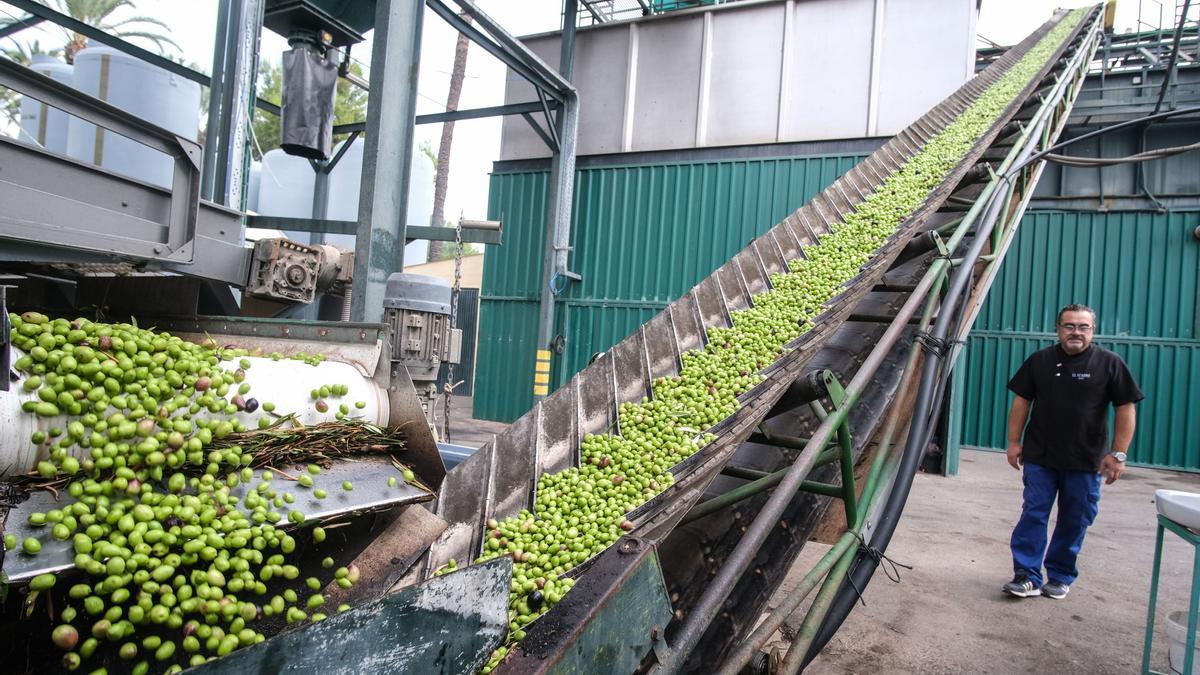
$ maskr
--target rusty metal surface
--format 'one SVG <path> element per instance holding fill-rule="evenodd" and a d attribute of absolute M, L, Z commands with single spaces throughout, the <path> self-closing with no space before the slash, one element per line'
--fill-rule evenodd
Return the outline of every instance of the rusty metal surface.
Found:
<path fill-rule="evenodd" d="M 404 461 L 409 464 L 427 485 L 436 490 L 441 486 L 446 473 L 437 445 L 420 400 L 406 368 L 399 364 L 390 364 L 390 380 L 387 386 L 389 403 L 389 427 L 403 429 L 405 437 Z M 387 358 L 387 351 L 380 354 L 381 361 Z"/>
<path fill-rule="evenodd" d="M 429 580 L 424 583 L 243 649 L 189 671 L 206 675 L 258 673 L 320 673 L 324 675 L 362 675 L 378 673 L 450 674 L 470 673 L 478 669 L 507 633 L 507 602 L 512 560 L 501 558 Z"/>
<path fill-rule="evenodd" d="M 648 652 L 664 642 L 665 628 L 671 617 L 671 609 L 658 557 L 652 543 L 636 537 L 625 536 L 598 558 L 586 576 L 552 609 L 531 627 L 527 636 L 494 671 L 498 673 L 629 673 L 635 671 Z"/>
<path fill-rule="evenodd" d="M 382 341 L 387 338 L 387 328 L 381 324 L 321 321 L 301 321 L 236 317 L 198 318 L 164 318 L 154 318 L 153 324 L 157 330 L 167 331 L 189 341 L 199 342 L 212 337 L 222 344 L 230 344 L 249 349 L 261 349 L 265 353 L 278 351 L 286 356 L 302 352 L 310 354 L 323 353 L 328 359 L 351 363 L 366 377 L 374 376 Z"/>

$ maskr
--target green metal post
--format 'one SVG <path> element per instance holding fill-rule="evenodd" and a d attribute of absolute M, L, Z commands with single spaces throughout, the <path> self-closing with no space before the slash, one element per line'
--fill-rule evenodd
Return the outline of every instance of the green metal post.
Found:
<path fill-rule="evenodd" d="M 842 484 L 840 490 L 844 505 L 847 527 L 852 527 L 858 518 L 857 497 L 855 486 L 853 447 L 848 422 L 844 420 L 838 428 L 837 433 L 841 448 L 841 468 Z"/>
<path fill-rule="evenodd" d="M 961 448 L 963 421 L 965 413 L 965 376 L 967 368 L 968 351 L 965 344 L 951 373 L 950 394 L 950 406 L 947 423 L 945 451 L 943 462 L 943 474 L 947 476 L 956 476 L 958 472 Z"/>
<path fill-rule="evenodd" d="M 1145 675 L 1150 675 L 1150 657 L 1152 650 L 1156 606 L 1162 550 L 1164 537 L 1164 528 L 1160 521 L 1157 529 L 1153 570 L 1148 607 L 1146 628 L 1144 642 L 1142 667 L 1141 672 Z"/>
<path fill-rule="evenodd" d="M 807 615 L 796 640 L 789 649 L 779 672 L 785 674 L 798 672 L 809 647 L 815 638 L 821 623 L 829 608 L 850 566 L 854 560 L 856 550 L 852 549 L 843 555 L 824 582 Z"/>
<path fill-rule="evenodd" d="M 695 506 L 681 519 L 680 524 L 685 524 L 696 520 L 777 486 L 788 472 L 788 467 L 752 481 Z M 809 492 L 837 498 L 841 498 L 845 495 L 842 487 L 814 481 L 803 480 L 799 489 Z"/>
<path fill-rule="evenodd" d="M 1185 649 L 1185 660 L 1183 674 L 1191 675 L 1193 672 L 1198 614 L 1200 607 L 1200 561 L 1200 546 L 1194 546 L 1193 556 L 1194 556 L 1191 590 L 1191 595 L 1189 607 L 1188 631 Z"/>

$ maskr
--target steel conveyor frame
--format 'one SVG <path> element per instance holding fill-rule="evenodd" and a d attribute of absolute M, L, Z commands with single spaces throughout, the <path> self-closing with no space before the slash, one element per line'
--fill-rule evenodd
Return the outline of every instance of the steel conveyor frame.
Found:
<path fill-rule="evenodd" d="M 989 242 L 991 253 L 986 256 L 988 266 L 975 286 L 972 305 L 976 311 L 989 287 L 991 276 L 1002 260 L 1005 249 L 997 246 L 999 240 L 1009 241 L 1040 175 L 1041 165 L 1036 165 L 1022 173 L 1020 181 L 1011 182 L 995 177 L 975 198 L 975 205 L 957 226 L 955 233 L 917 286 L 919 290 L 911 295 L 906 306 L 889 328 L 898 338 L 900 329 L 913 315 L 919 302 L 927 302 L 925 327 L 940 299 L 930 293 L 931 289 L 940 287 L 952 264 L 972 264 L 953 257 L 966 248 L 963 244 L 973 237 L 973 230 L 989 228 L 997 219 L 994 212 L 988 222 L 985 204 L 990 205 L 993 193 L 999 192 L 997 204 L 1002 204 L 1001 225 L 994 230 L 995 238 Z M 1030 150 L 1048 147 L 1062 130 L 1100 37 L 1095 13 L 1091 18 L 1082 22 L 1072 39 L 1067 41 L 1057 57 L 1049 62 L 1053 69 L 1061 69 L 1048 84 L 1046 74 L 1040 84 L 1038 104 L 999 168 L 1000 174 Z M 885 338 L 867 360 L 873 367 L 864 364 L 847 389 L 855 394 L 874 376 L 874 360 L 881 351 L 891 347 Z M 716 637 L 709 629 L 701 643 L 704 654 L 710 659 L 717 657 L 709 642 Z M 810 452 L 829 435 L 827 424 L 815 434 L 805 453 Z M 759 615 L 750 612 L 739 629 L 736 624 L 731 628 L 744 634 L 752 628 Z M 859 533 L 869 537 L 879 516 L 878 510 L 858 529 Z M 733 672 L 748 660 L 749 652 L 737 654 L 738 660 L 726 664 L 722 672 Z M 779 517 L 780 510 L 765 508 L 759 515 L 765 524 Z M 971 325 L 969 320 L 963 322 L 954 340 L 963 340 Z M 891 443 L 890 430 L 882 442 L 885 449 Z M 773 628 L 758 640 L 755 649 L 762 645 Z M 711 584 L 713 588 L 721 588 L 723 579 L 719 578 Z M 912 350 L 920 351 L 930 344 L 913 345 Z M 807 621 L 804 628 L 815 630 L 815 625 Z M 943 374 L 943 379 L 950 377 L 948 367 Z M 680 663 L 672 661 L 671 666 L 682 667 Z M 923 448 L 916 451 L 919 457 Z M 722 627 L 731 629 L 727 623 Z M 751 543 L 747 548 L 753 550 Z"/>
<path fill-rule="evenodd" d="M 769 288 L 769 275 L 786 269 L 786 260 L 797 257 L 868 194 L 968 106 L 1051 28 L 1052 20 L 808 203 L 747 247 L 702 282 L 584 370 L 448 475 L 440 494 L 438 512 L 451 525 L 424 562 L 428 574 L 448 558 L 473 559 L 481 551 L 485 521 L 508 516 L 532 505 L 537 476 L 577 465 L 579 443 L 588 433 L 602 433 L 616 425 L 618 405 L 650 395 L 653 379 L 677 373 L 680 353 L 703 346 L 705 328 L 729 325 L 730 312 L 749 306 L 750 297 Z M 799 377 L 852 313 L 888 271 L 909 239 L 928 225 L 939 226 L 934 216 L 989 148 L 1014 134 L 1008 120 L 1047 106 L 1044 100 L 1028 106 L 1028 99 L 1043 86 L 1043 77 L 1058 67 L 1068 49 L 1077 49 L 1086 20 L 1021 92 L 948 177 L 898 229 L 815 320 L 815 328 L 788 346 L 792 350 L 763 372 L 767 379 L 742 397 L 740 410 L 711 429 L 718 439 L 673 469 L 677 483 L 629 515 L 635 526 L 633 536 L 660 543 L 696 503 L 729 460 L 774 407 L 792 381 Z M 819 430 L 798 462 L 804 475 L 815 460 Z M 690 613 L 688 626 L 707 627 L 715 612 Z M 659 655 L 659 660 L 680 665 L 690 648 Z M 720 579 L 707 587 L 717 594 L 727 594 L 733 584 L 722 585 Z M 733 568 L 723 581 L 736 581 L 744 569 Z M 960 224 L 954 244 L 960 243 L 969 226 Z M 864 385 L 857 376 L 850 388 Z M 979 193 L 962 190 L 971 199 Z"/>

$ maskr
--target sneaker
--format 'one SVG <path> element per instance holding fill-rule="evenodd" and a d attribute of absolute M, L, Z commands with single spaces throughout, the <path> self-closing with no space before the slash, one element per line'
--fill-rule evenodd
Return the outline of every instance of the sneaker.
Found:
<path fill-rule="evenodd" d="M 1070 586 L 1056 581 L 1050 581 L 1045 584 L 1041 590 L 1042 595 L 1055 599 L 1064 599 L 1070 590 Z"/>
<path fill-rule="evenodd" d="M 1005 584 L 1002 590 L 1006 593 L 1018 597 L 1029 597 L 1037 595 L 1041 592 L 1039 588 L 1024 575 L 1017 575 L 1013 580 Z"/>

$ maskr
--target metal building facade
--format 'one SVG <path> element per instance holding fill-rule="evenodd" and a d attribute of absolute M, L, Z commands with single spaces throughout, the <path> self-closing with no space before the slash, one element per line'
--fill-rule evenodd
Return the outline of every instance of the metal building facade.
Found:
<path fill-rule="evenodd" d="M 556 329 L 562 348 L 551 374 L 552 391 L 585 366 L 593 354 L 608 349 L 727 260 L 750 241 L 804 203 L 863 158 L 860 153 L 816 156 L 722 160 L 582 168 L 576 172 L 576 196 L 572 220 L 570 267 L 583 281 L 569 284 L 556 303 Z M 530 408 L 542 265 L 546 171 L 517 171 L 492 175 L 489 196 L 489 217 L 505 222 L 505 244 L 487 248 L 481 296 L 474 410 L 477 417 L 508 422 Z"/>
<path fill-rule="evenodd" d="M 695 7 L 632 20 L 607 22 L 577 31 L 573 80 L 580 94 L 578 153 L 589 155 L 871 137 L 892 137 L 974 75 L 977 3 L 972 0 L 747 0 Z M 501 161 L 545 157 L 550 151 L 524 118 L 509 115 L 503 122 Z M 549 66 L 559 67 L 560 39 L 558 32 L 525 37 L 521 40 Z M 538 101 L 535 91 L 510 70 L 504 103 Z"/>
<path fill-rule="evenodd" d="M 1082 302 L 1096 309 L 1099 319 L 1094 341 L 1124 357 L 1147 397 L 1140 405 L 1131 458 L 1137 464 L 1200 471 L 1200 267 L 1200 211 L 1098 213 L 1097 212 L 1031 212 L 1024 219 L 995 284 L 978 317 L 965 353 L 967 359 L 961 409 L 950 413 L 961 416 L 963 445 L 1005 448 L 1007 414 L 1010 398 L 1004 384 L 1028 354 L 1055 341 L 1054 324 L 1057 309 L 1070 302 Z"/>

